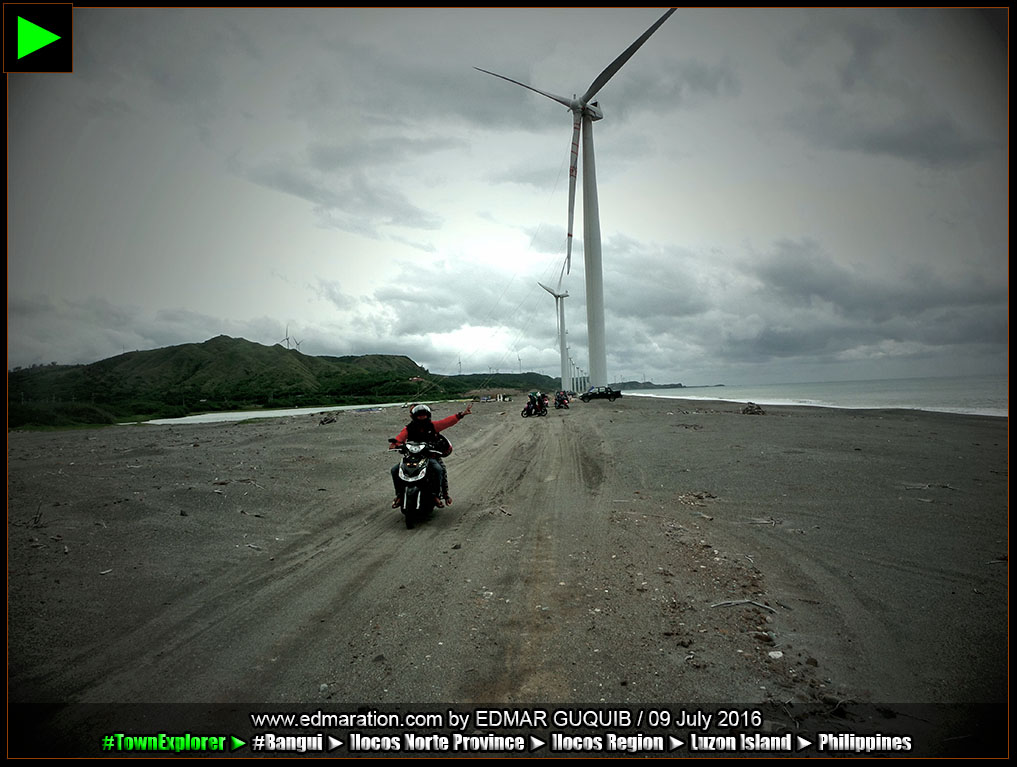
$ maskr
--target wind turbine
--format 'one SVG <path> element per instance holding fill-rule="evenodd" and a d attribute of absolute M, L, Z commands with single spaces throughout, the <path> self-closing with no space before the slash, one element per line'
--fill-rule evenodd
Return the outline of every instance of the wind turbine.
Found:
<path fill-rule="evenodd" d="M 288 330 L 288 323 L 286 329 L 286 334 L 285 338 L 278 343 L 285 343 L 288 350 L 290 347 L 290 338 Z"/>
<path fill-rule="evenodd" d="M 585 272 L 589 342 L 590 384 L 596 386 L 607 386 L 607 380 L 602 259 L 592 123 L 604 117 L 597 102 L 592 100 L 601 89 L 676 9 L 672 7 L 605 69 L 601 72 L 582 96 L 570 99 L 547 92 L 499 74 L 475 67 L 479 71 L 511 82 L 562 104 L 573 113 L 573 132 L 571 154 L 566 271 L 570 271 L 573 220 L 580 132 L 582 136 L 583 158 L 583 197 Z"/>
<path fill-rule="evenodd" d="M 566 265 L 563 265 L 558 282 L 557 289 L 555 290 L 538 281 L 538 285 L 551 294 L 555 299 L 557 313 L 559 342 L 560 348 L 561 380 L 562 391 L 571 391 L 571 379 L 569 371 L 569 364 L 565 326 L 564 300 L 569 294 L 561 289 Z"/>

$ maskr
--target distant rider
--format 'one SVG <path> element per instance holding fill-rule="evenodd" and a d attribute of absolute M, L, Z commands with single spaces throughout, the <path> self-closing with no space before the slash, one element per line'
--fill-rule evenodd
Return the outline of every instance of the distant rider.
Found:
<path fill-rule="evenodd" d="M 431 421 L 431 410 L 426 404 L 417 404 L 410 407 L 411 420 L 389 445 L 390 449 L 398 449 L 408 441 L 423 442 L 437 447 L 442 440 L 438 440 L 438 433 L 456 424 L 467 415 L 471 414 L 472 403 L 464 410 L 435 422 Z M 441 457 L 429 458 L 429 468 L 436 473 L 440 480 L 436 488 L 440 490 L 441 496 L 435 495 L 435 506 L 453 505 L 448 491 L 447 470 Z M 396 494 L 391 508 L 398 508 L 402 505 L 403 483 L 399 476 L 399 463 L 392 468 L 393 482 Z"/>

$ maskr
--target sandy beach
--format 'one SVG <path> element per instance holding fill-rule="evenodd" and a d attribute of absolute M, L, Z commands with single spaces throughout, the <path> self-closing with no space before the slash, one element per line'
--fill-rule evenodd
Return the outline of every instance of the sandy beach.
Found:
<path fill-rule="evenodd" d="M 409 419 L 404 409 L 340 413 L 326 426 L 315 416 L 203 425 L 143 425 L 63 432 L 13 432 L 8 435 L 8 571 L 9 755 L 98 755 L 106 733 L 230 733 L 246 742 L 257 732 L 248 712 L 467 711 L 480 707 L 562 710 L 585 708 L 679 712 L 741 710 L 761 714 L 740 732 L 795 733 L 814 743 L 820 733 L 893 734 L 909 738 L 910 749 L 857 755 L 1005 756 L 1008 752 L 1008 438 L 1007 419 L 920 412 L 767 407 L 765 415 L 744 415 L 739 404 L 623 397 L 522 420 L 519 403 L 474 403 L 472 415 L 446 433 L 456 449 L 447 462 L 454 504 L 412 531 L 392 509 L 387 442 Z M 688 742 L 689 727 L 659 727 L 653 730 Z M 433 408 L 439 418 L 463 407 L 450 402 Z M 687 747 L 651 756 L 697 756 Z M 552 728 L 520 729 L 547 740 Z M 329 732 L 346 742 L 350 727 Z"/>

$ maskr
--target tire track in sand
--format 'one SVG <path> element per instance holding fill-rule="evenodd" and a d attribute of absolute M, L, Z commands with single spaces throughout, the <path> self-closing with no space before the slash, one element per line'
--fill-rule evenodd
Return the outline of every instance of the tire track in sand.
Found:
<path fill-rule="evenodd" d="M 511 514 L 511 537 L 487 553 L 491 568 L 502 573 L 493 588 L 498 595 L 492 640 L 497 642 L 499 658 L 468 683 L 462 697 L 473 702 L 518 703 L 537 701 L 565 701 L 573 694 L 566 670 L 573 626 L 583 611 L 574 598 L 574 575 L 568 567 L 575 549 L 576 531 L 596 524 L 589 510 L 595 505 L 604 479 L 604 456 L 596 446 L 600 443 L 575 418 L 551 417 L 516 423 L 499 445 L 500 452 L 473 481 L 476 494 L 486 493 L 497 513 Z M 511 506 L 501 508 L 503 499 L 511 498 Z"/>

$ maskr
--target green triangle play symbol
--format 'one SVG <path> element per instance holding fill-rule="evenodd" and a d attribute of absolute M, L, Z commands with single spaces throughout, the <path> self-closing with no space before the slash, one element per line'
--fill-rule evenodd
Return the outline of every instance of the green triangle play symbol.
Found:
<path fill-rule="evenodd" d="M 246 745 L 245 742 L 231 735 L 230 738 L 231 751 L 234 751 Z"/>
<path fill-rule="evenodd" d="M 17 40 L 18 60 L 60 39 L 59 36 L 19 16 L 17 30 Z"/>

